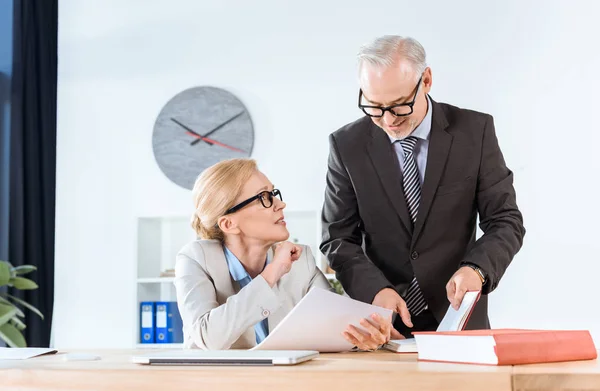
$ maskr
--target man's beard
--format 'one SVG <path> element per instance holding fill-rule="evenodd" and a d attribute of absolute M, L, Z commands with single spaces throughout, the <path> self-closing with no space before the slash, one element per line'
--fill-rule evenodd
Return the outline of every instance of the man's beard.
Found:
<path fill-rule="evenodd" d="M 400 138 L 409 136 L 416 129 L 417 125 L 416 120 L 412 117 L 407 119 L 401 124 L 405 125 L 408 121 L 408 131 L 402 131 L 402 130 L 397 133 L 392 131 L 392 133 L 394 133 L 395 138 Z"/>

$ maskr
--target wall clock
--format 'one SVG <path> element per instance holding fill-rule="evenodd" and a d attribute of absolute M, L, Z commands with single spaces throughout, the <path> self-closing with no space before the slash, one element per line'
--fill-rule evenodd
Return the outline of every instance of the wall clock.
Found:
<path fill-rule="evenodd" d="M 186 189 L 192 189 L 197 176 L 206 168 L 218 162 L 226 159 L 250 156 L 253 148 L 254 134 L 251 118 L 244 104 L 235 96 L 226 90 L 214 87 L 202 86 L 188 89 L 179 93 L 167 102 L 160 112 L 155 122 L 152 138 L 153 152 L 157 163 L 161 170 L 172 182 Z"/>

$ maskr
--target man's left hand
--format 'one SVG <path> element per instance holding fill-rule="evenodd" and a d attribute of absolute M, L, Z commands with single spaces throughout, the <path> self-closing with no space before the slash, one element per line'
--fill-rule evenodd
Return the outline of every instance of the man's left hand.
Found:
<path fill-rule="evenodd" d="M 454 309 L 458 310 L 465 294 L 468 291 L 478 291 L 482 289 L 482 281 L 476 271 L 469 267 L 464 266 L 457 270 L 446 285 L 447 297 Z"/>

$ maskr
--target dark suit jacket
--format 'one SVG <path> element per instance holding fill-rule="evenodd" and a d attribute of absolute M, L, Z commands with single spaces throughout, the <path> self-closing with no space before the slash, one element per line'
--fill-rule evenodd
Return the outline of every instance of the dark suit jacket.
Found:
<path fill-rule="evenodd" d="M 403 296 L 415 274 L 430 309 L 439 323 L 449 307 L 445 286 L 462 263 L 471 263 L 480 267 L 488 277 L 480 299 L 468 323 L 468 329 L 490 328 L 487 313 L 487 295 L 496 288 L 512 259 L 522 245 L 525 230 L 521 214 L 517 207 L 512 172 L 507 168 L 496 137 L 493 118 L 489 115 L 432 101 L 432 122 L 426 170 L 417 220 L 413 229 L 403 193 L 401 170 L 393 147 L 387 135 L 366 116 L 343 127 L 330 135 L 330 148 L 324 206 L 322 211 L 323 239 L 320 247 L 347 293 L 354 298 L 370 304 L 381 289 L 392 286 Z M 477 213 L 484 236 L 475 242 Z"/>

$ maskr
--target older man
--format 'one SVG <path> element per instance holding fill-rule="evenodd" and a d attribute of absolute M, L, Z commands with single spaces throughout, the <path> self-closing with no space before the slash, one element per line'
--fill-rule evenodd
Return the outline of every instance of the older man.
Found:
<path fill-rule="evenodd" d="M 415 39 L 396 36 L 383 36 L 362 47 L 358 56 L 359 78 L 358 106 L 365 115 L 331 134 L 325 200 L 322 213 L 323 237 L 321 248 L 347 293 L 353 298 L 394 310 L 401 315 L 393 324 L 405 337 L 412 336 L 412 332 L 435 330 L 450 304 L 458 309 L 466 290 L 482 290 L 482 295 L 466 327 L 472 329 L 489 328 L 487 295 L 495 289 L 513 258 L 521 247 L 525 233 L 522 216 L 517 206 L 512 173 L 507 167 L 497 140 L 492 116 L 434 101 L 429 95 L 432 85 L 432 70 L 427 66 L 425 50 Z M 484 235 L 475 241 L 477 215 Z"/>

